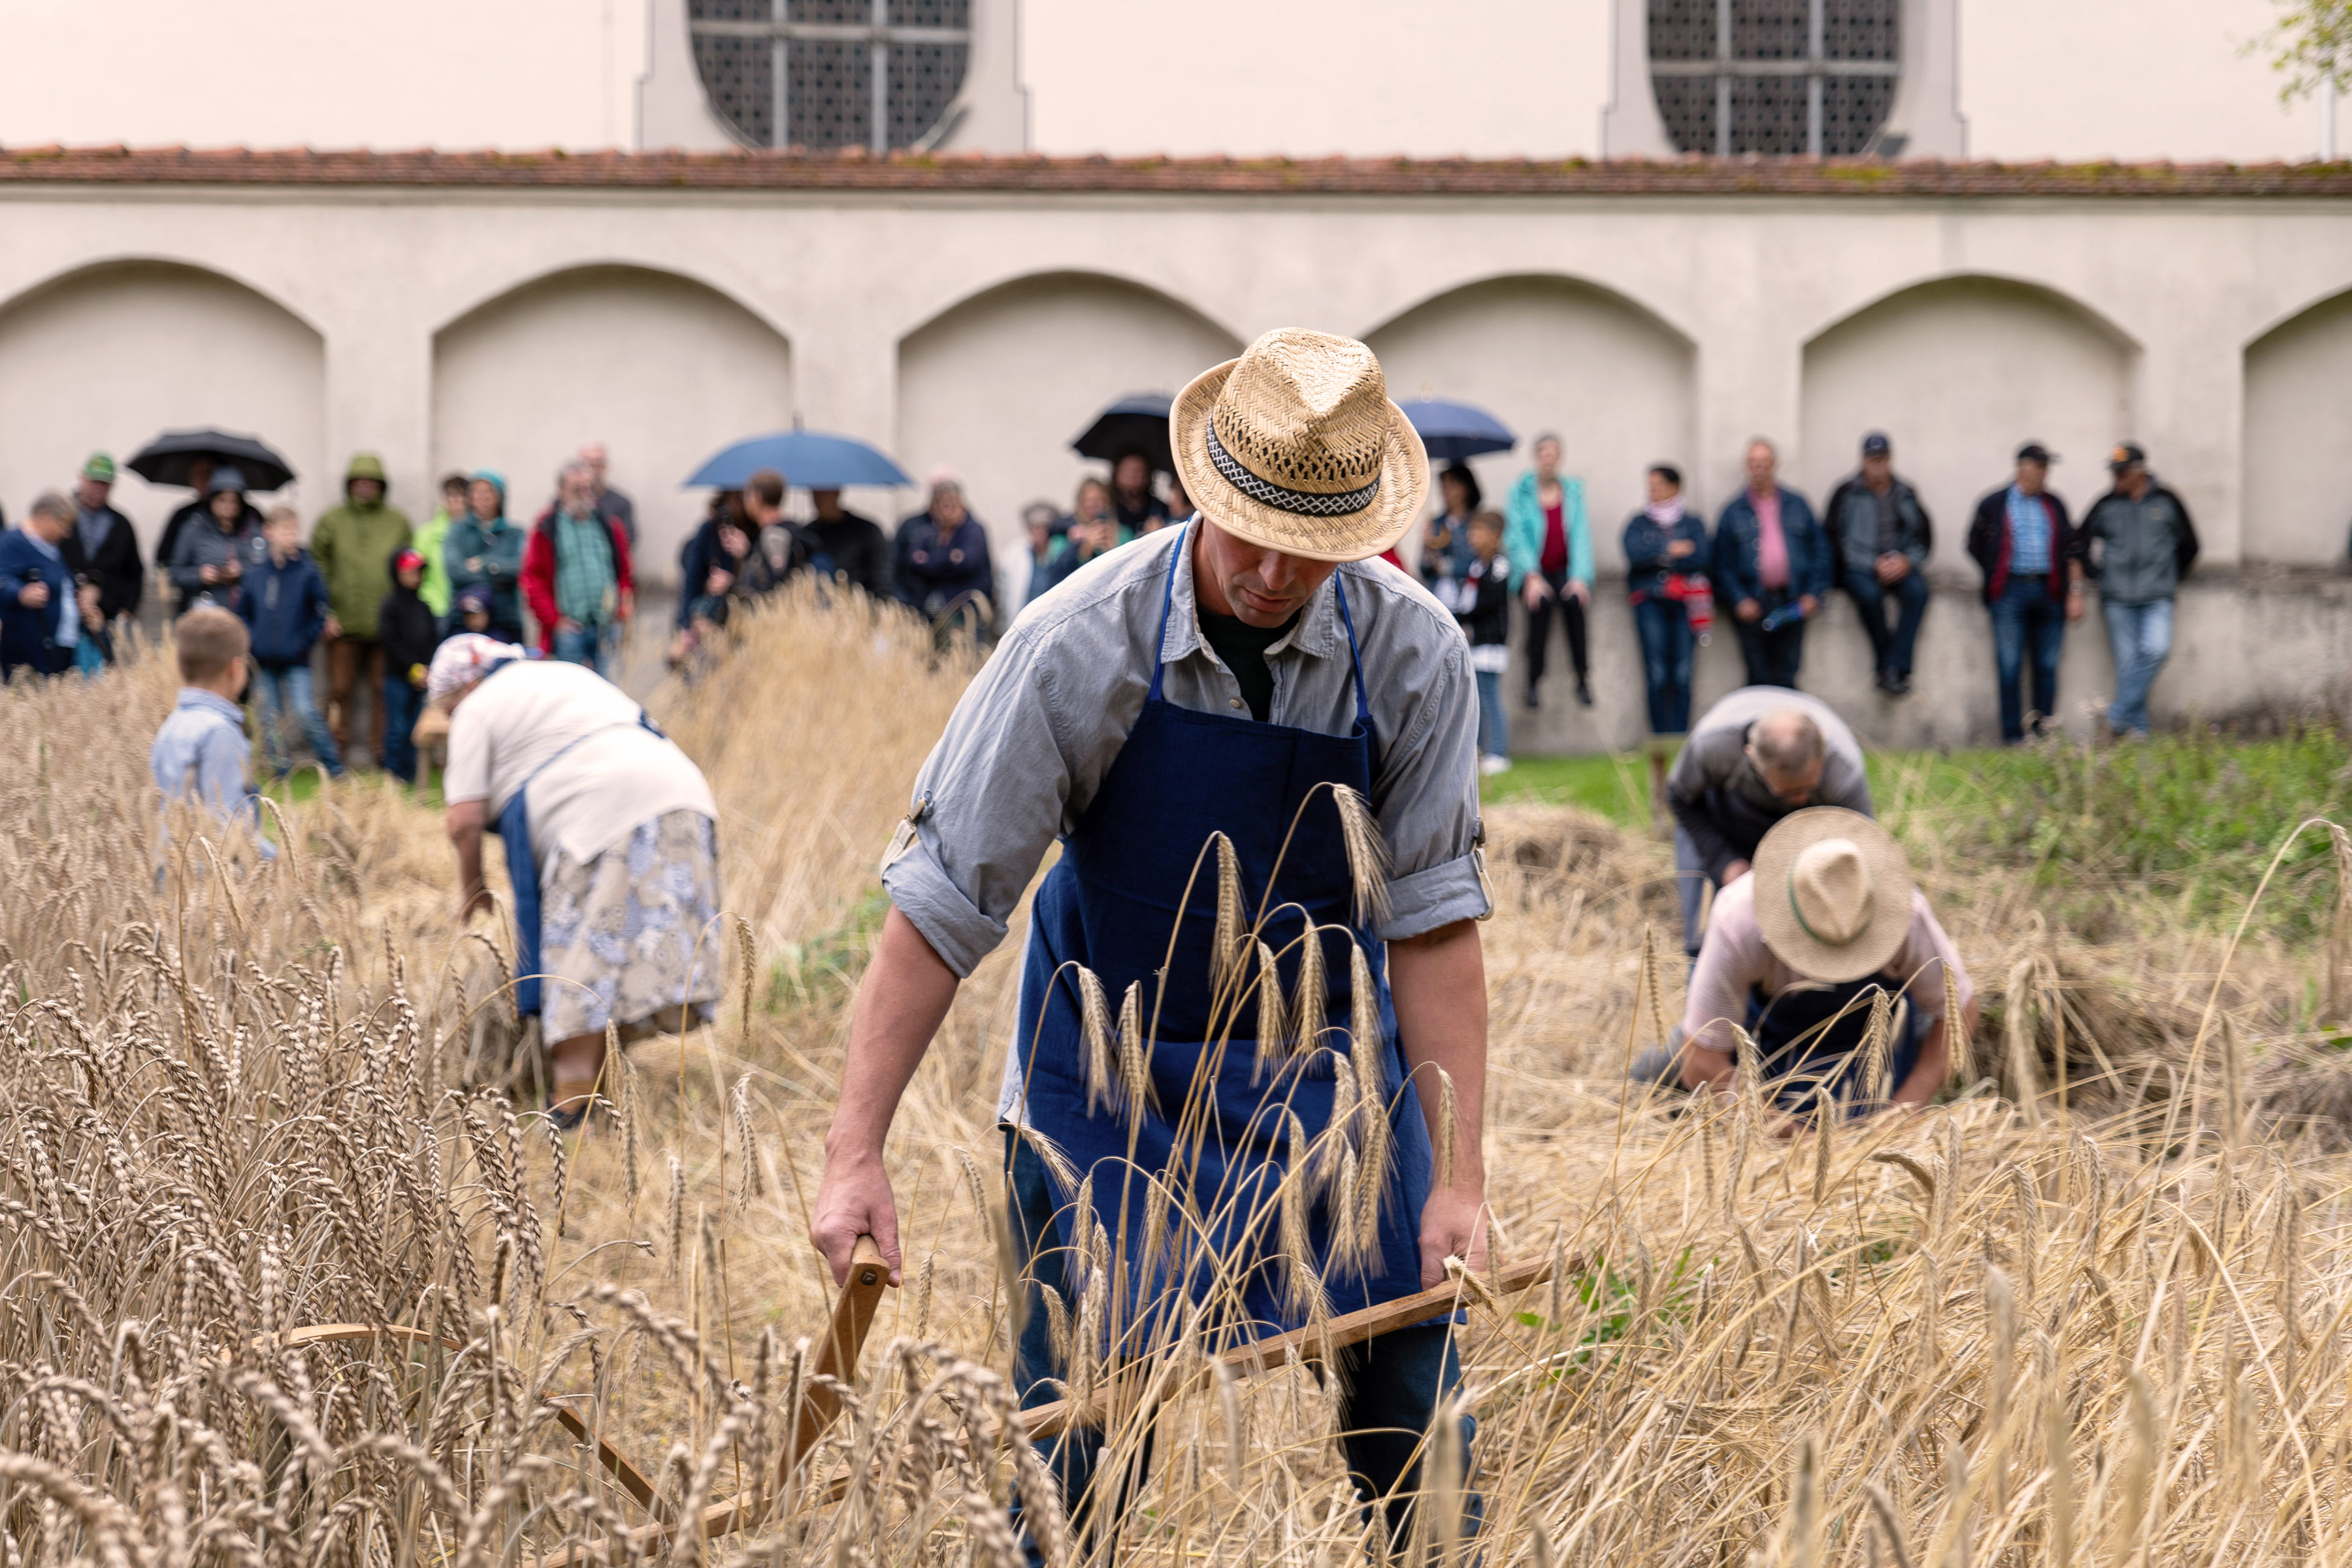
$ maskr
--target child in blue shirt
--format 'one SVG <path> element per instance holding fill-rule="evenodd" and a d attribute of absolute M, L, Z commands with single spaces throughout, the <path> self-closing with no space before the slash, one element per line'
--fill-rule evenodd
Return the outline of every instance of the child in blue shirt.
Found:
<path fill-rule="evenodd" d="M 175 709 L 159 729 L 151 750 L 151 772 L 166 802 L 184 801 L 202 806 L 225 823 L 254 810 L 250 780 L 251 745 L 247 736 L 244 711 L 237 700 L 247 680 L 250 640 L 245 624 L 236 615 L 216 606 L 200 605 L 183 616 L 173 630 L 183 684 Z M 260 850 L 266 858 L 274 858 L 274 847 L 264 842 Z"/>

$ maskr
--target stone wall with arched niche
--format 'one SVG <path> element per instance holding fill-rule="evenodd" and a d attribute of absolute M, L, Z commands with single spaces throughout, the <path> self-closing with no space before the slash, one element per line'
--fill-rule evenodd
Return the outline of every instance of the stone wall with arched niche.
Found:
<path fill-rule="evenodd" d="M 166 427 L 210 426 L 257 437 L 288 459 L 300 478 L 273 499 L 301 506 L 307 519 L 330 503 L 339 489 L 329 472 L 322 425 L 323 343 L 317 331 L 277 302 L 219 272 L 168 260 L 130 259 L 87 267 L 37 286 L 0 307 L 0 471 L 16 481 L 5 502 L 10 524 L 20 522 L 28 501 L 44 488 L 68 489 L 92 449 L 109 450 L 119 464 Z M 125 469 L 113 498 L 152 552 L 169 513 L 190 498 L 184 489 L 150 487 Z"/>
<path fill-rule="evenodd" d="M 738 438 L 791 426 L 795 407 L 791 346 L 775 330 L 725 294 L 677 274 L 634 267 L 599 265 L 566 270 L 520 285 L 443 326 L 433 339 L 432 470 L 495 468 L 509 479 L 509 514 L 526 526 L 553 496 L 555 469 L 587 442 L 603 441 L 610 450 L 613 483 L 634 497 L 639 523 L 638 572 L 649 584 L 675 584 L 680 547 L 705 513 L 707 496 L 683 489 L 681 481 L 714 450 Z M 436 498 L 415 498 L 422 517 Z"/>
<path fill-rule="evenodd" d="M 988 526 L 1001 590 L 1015 606 L 1025 595 L 1027 574 L 1019 513 L 1028 501 L 1043 499 L 1066 512 L 1082 476 L 1104 471 L 1106 465 L 1080 458 L 1068 446 L 1104 406 L 1131 393 L 1174 393 L 1200 372 L 1242 351 L 1235 335 L 1185 305 L 1148 287 L 1095 273 L 1059 273 L 1019 279 L 966 300 L 906 336 L 898 346 L 898 456 L 920 479 L 935 466 L 952 467 L 963 476 L 970 507 Z"/>
<path fill-rule="evenodd" d="M 1475 282 L 1421 303 L 1371 332 L 1367 340 L 1381 358 L 1393 397 L 1402 403 L 1424 395 L 1474 404 L 1496 415 L 1521 438 L 1514 450 L 1473 460 L 1487 505 L 1502 510 L 1510 486 L 1529 462 L 1532 437 L 1548 429 L 1564 437 L 1564 470 L 1582 478 L 1600 571 L 1622 572 L 1622 524 L 1643 500 L 1646 466 L 1662 460 L 1693 471 L 1694 352 L 1688 339 L 1634 302 L 1606 289 L 1563 278 L 1529 276 Z M 1418 530 L 1403 552 L 1417 558 Z"/>
<path fill-rule="evenodd" d="M 2019 445 L 2039 439 L 2060 458 L 2049 482 L 2077 516 L 2106 489 L 2105 459 L 2113 444 L 2131 434 L 2130 377 L 2136 349 L 2119 331 L 2063 295 L 2005 279 L 1970 275 L 1923 283 L 1878 300 L 1816 335 L 1804 348 L 1801 447 L 1792 462 L 1784 453 L 1784 479 L 1821 506 L 1838 481 L 1857 468 L 1860 438 L 1870 430 L 1884 430 L 1893 440 L 1897 472 L 1915 485 L 1935 522 L 1935 568 L 1976 579 L 1964 551 L 1968 521 L 1979 497 L 2009 479 Z"/>
<path fill-rule="evenodd" d="M 2352 384 L 2352 290 L 2312 306 L 2258 338 L 2244 355 L 2242 533 L 2244 556 L 2248 561 L 2297 564 L 2340 563 L 2346 559 L 2352 512 L 2352 405 L 2345 390 Z"/>

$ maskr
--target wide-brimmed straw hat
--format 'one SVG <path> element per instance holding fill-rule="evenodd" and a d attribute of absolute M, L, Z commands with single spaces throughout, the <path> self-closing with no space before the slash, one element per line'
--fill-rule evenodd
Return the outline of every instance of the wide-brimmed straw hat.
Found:
<path fill-rule="evenodd" d="M 1780 821 L 1760 841 L 1752 861 L 1753 902 L 1760 933 L 1774 954 L 1806 978 L 1831 983 L 1856 981 L 1883 971 L 1904 945 L 1912 921 L 1913 883 L 1904 849 L 1876 821 L 1857 812 L 1837 807 L 1815 807 L 1796 812 Z"/>
<path fill-rule="evenodd" d="M 1421 438 L 1387 394 L 1381 370 L 1371 351 L 1360 342 L 1301 329 L 1278 329 L 1257 339 L 1241 357 L 1205 371 L 1177 396 L 1171 415 L 1171 439 L 1176 472 L 1187 497 L 1222 529 L 1255 544 L 1315 561 L 1352 562 L 1374 556 L 1402 539 L 1424 508 L 1429 464 Z"/>

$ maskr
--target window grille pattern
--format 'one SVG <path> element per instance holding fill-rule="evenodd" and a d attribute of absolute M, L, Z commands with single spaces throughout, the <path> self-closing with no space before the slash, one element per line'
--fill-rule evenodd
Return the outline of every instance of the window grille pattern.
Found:
<path fill-rule="evenodd" d="M 1731 155 L 1851 155 L 1873 151 L 1893 100 L 1899 68 L 1899 0 L 1648 0 L 1648 37 L 1654 92 L 1669 136 L 1681 152 Z"/>
<path fill-rule="evenodd" d="M 915 145 L 937 127 L 962 85 L 969 61 L 971 0 L 689 0 L 689 27 L 697 67 L 713 108 L 747 144 L 829 150 L 862 146 L 877 153 Z"/>

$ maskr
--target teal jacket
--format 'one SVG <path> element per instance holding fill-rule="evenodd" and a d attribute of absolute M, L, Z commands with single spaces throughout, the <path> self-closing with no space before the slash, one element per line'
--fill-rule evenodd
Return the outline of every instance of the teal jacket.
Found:
<path fill-rule="evenodd" d="M 497 627 L 520 636 L 523 623 L 519 581 L 528 532 L 503 515 L 486 524 L 470 515 L 452 522 L 443 542 L 444 563 L 453 594 L 478 584 L 488 584 L 492 595 L 492 621 Z M 466 565 L 470 559 L 482 563 L 478 571 Z"/>
<path fill-rule="evenodd" d="M 1538 500 L 1538 484 L 1532 468 L 1518 477 L 1507 503 L 1503 552 L 1511 563 L 1510 589 L 1518 592 L 1526 574 L 1539 563 L 1546 529 L 1544 511 Z M 1594 555 L 1580 479 L 1561 474 L 1563 525 L 1568 545 L 1568 577 L 1591 586 L 1594 579 Z"/>

